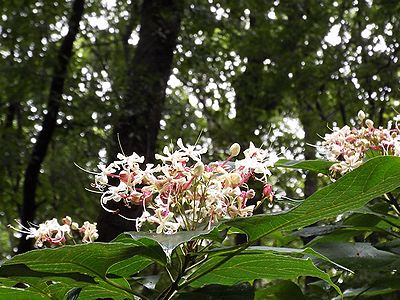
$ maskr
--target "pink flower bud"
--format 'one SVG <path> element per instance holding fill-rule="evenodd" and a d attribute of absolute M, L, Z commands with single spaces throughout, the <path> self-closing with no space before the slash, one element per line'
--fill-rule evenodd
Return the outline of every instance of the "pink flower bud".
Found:
<path fill-rule="evenodd" d="M 272 185 L 267 183 L 264 185 L 263 192 L 263 197 L 269 199 L 267 200 L 272 201 L 275 193 L 273 192 Z"/>

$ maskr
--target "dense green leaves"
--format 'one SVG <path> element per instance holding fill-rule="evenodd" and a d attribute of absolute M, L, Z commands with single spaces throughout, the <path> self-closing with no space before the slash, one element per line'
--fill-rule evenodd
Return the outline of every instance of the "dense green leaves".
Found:
<path fill-rule="evenodd" d="M 295 158 L 314 155 L 306 143 L 314 145 L 333 123 L 355 125 L 351 118 L 362 108 L 379 127 L 395 113 L 399 97 L 399 7 L 398 1 L 234 1 L 187 1 L 174 57 L 173 74 L 166 90 L 166 101 L 162 112 L 154 108 L 154 96 L 141 102 L 137 96 L 130 99 L 141 103 L 125 109 L 122 100 L 129 87 L 137 91 L 139 87 L 150 93 L 154 92 L 154 85 L 135 85 L 126 74 L 138 74 L 140 70 L 129 67 L 137 50 L 140 23 L 151 19 L 139 17 L 143 1 L 103 1 L 85 0 L 86 7 L 66 79 L 56 130 L 40 172 L 40 185 L 36 191 L 39 204 L 32 206 L 38 222 L 67 214 L 95 219 L 98 206 L 92 204 L 96 196 L 83 191 L 91 180 L 71 164 L 75 161 L 94 171 L 100 154 L 103 160 L 116 150 L 109 146 L 116 134 L 112 133 L 118 114 L 137 115 L 138 126 L 121 126 L 129 131 L 120 138 L 133 141 L 128 132 L 148 134 L 160 130 L 157 143 L 160 148 L 179 137 L 193 144 L 201 131 L 199 143 L 212 144 L 213 156 L 225 158 L 221 149 L 233 142 L 247 144 L 249 139 L 278 153 L 284 152 Z M 5 226 L 19 216 L 23 190 L 24 174 L 32 147 L 37 143 L 37 135 L 43 128 L 43 116 L 48 109 L 45 104 L 59 47 L 64 36 L 73 1 L 3 1 L 0 10 L 0 73 L 7 75 L 0 77 L 0 187 L 0 246 L 3 258 L 12 253 L 16 240 L 11 232 Z M 320 249 L 329 257 L 357 270 L 367 266 L 376 266 L 388 272 L 400 251 L 398 238 L 399 216 L 389 204 L 379 199 L 380 209 L 360 208 L 372 199 L 399 186 L 398 161 L 384 158 L 367 164 L 305 200 L 300 206 L 282 214 L 269 214 L 242 220 L 229 221 L 227 225 L 246 232 L 252 241 L 271 233 L 267 243 L 300 247 L 312 237 L 316 237 L 309 245 L 321 246 L 329 240 L 336 242 Z M 213 231 L 207 236 L 187 233 L 174 237 L 136 235 L 117 240 L 110 246 L 89 246 L 38 252 L 12 259 L 0 268 L 0 290 L 0 298 L 27 299 L 47 299 L 50 292 L 57 299 L 68 293 L 81 299 L 109 298 L 120 299 L 131 296 L 114 285 L 128 288 L 128 283 L 117 276 L 128 277 L 141 271 L 147 272 L 150 264 L 168 265 L 167 257 L 178 245 L 194 239 L 208 238 L 220 241 L 226 236 Z M 397 282 L 389 281 L 398 274 L 384 273 L 379 284 L 366 282 L 373 274 L 364 276 L 357 273 L 350 278 L 343 275 L 345 295 L 352 297 L 382 295 L 400 289 Z M 313 286 L 300 283 L 301 289 L 289 281 L 263 286 L 256 299 L 301 299 L 303 288 L 305 298 L 321 299 L 326 294 L 312 295 Z M 291 197 L 298 198 L 304 187 L 299 172 L 286 172 L 270 179 Z M 306 161 L 280 160 L 277 167 L 327 174 L 331 163 L 318 160 Z M 253 296 L 233 287 L 209 286 L 192 292 L 200 297 L 229 295 L 230 288 L 246 299 Z M 156 66 L 156 72 L 147 74 L 153 80 L 165 61 L 165 51 L 160 51 L 160 57 L 144 55 Z M 163 118 L 145 118 L 139 111 L 147 106 Z M 290 232 L 316 222 L 324 224 L 282 237 L 282 231 Z M 277 255 L 303 256 L 303 250 L 286 253 L 268 249 Z M 146 144 L 146 152 L 153 153 L 155 146 L 139 139 L 138 148 Z M 12 287 L 18 282 L 30 283 L 30 288 Z M 214 257 L 223 257 L 219 249 L 209 254 Z M 107 248 L 115 258 L 106 256 Z M 358 241 L 362 243 L 343 244 L 349 241 Z M 75 252 L 82 248 L 82 257 Z M 342 220 L 333 221 L 340 214 Z M 225 249 L 227 256 L 233 249 Z M 158 30 L 150 36 L 158 36 Z"/>
<path fill-rule="evenodd" d="M 153 261 L 142 256 L 150 257 L 155 261 L 159 260 L 162 252 L 158 245 L 144 241 L 135 241 L 131 240 L 129 244 L 119 242 L 86 244 L 70 246 L 65 246 L 60 248 L 36 250 L 23 254 L 15 256 L 0 267 L 0 283 L 3 276 L 17 282 L 26 283 L 31 286 L 29 290 L 40 289 L 54 295 L 58 294 L 63 295 L 69 290 L 75 287 L 81 287 L 79 299 L 92 299 L 100 297 L 109 297 L 115 299 L 122 299 L 133 296 L 129 285 L 124 278 L 115 278 L 115 275 L 126 277 L 140 271 Z M 47 284 L 53 280 L 61 282 L 58 284 Z"/>
<path fill-rule="evenodd" d="M 245 231 L 249 236 L 251 240 L 255 240 L 278 229 L 291 230 L 312 224 L 317 221 L 336 216 L 349 210 L 359 208 L 374 198 L 391 191 L 400 186 L 400 158 L 396 157 L 376 157 L 366 162 L 360 167 L 344 176 L 328 186 L 323 188 L 315 193 L 304 201 L 300 205 L 288 212 L 273 215 L 269 214 L 255 216 L 251 218 L 239 219 L 227 222 L 227 224 Z"/>
<path fill-rule="evenodd" d="M 5 299 L 26 300 L 26 299 L 35 300 L 51 299 L 49 296 L 39 291 L 33 291 L 24 289 L 8 287 L 4 287 L 0 286 L 0 297 L 2 297 Z"/>
<path fill-rule="evenodd" d="M 220 242 L 225 238 L 226 230 L 219 232 L 217 227 L 209 230 L 189 232 L 179 232 L 175 235 L 159 235 L 151 233 L 128 232 L 117 237 L 113 242 L 68 246 L 60 248 L 38 250 L 15 256 L 0 267 L 0 279 L 3 278 L 1 292 L 19 294 L 25 291 L 40 299 L 49 295 L 79 295 L 79 299 L 89 299 L 105 297 L 120 299 L 132 297 L 135 293 L 126 279 L 131 277 L 156 262 L 162 266 L 173 266 L 172 253 L 179 245 L 198 239 L 208 239 Z M 334 266 L 338 262 L 346 267 L 358 269 L 372 267 L 388 271 L 399 267 L 397 254 L 379 250 L 368 244 L 358 243 L 354 244 L 342 243 L 328 244 L 314 243 L 313 248 L 297 249 L 260 246 L 243 246 L 211 249 L 205 252 L 210 254 L 209 259 L 199 266 L 181 283 L 183 287 L 191 286 L 196 289 L 191 292 L 200 297 L 209 293 L 211 297 L 217 297 L 212 288 L 200 288 L 212 284 L 229 286 L 253 281 L 257 279 L 282 280 L 296 279 L 300 276 L 310 276 L 322 279 L 328 283 L 340 293 L 339 287 L 333 283 L 328 274 L 316 267 L 310 258 L 323 260 Z M 277 229 L 292 230 L 350 210 L 355 210 L 372 199 L 396 188 L 400 185 L 400 158 L 392 157 L 378 157 L 372 159 L 357 169 L 317 192 L 293 209 L 285 212 L 228 221 L 223 224 L 244 230 L 253 241 Z M 382 214 L 366 209 L 364 214 L 356 214 L 343 224 L 324 227 L 310 228 L 306 236 L 333 234 L 338 230 L 364 228 L 363 217 L 372 213 L 379 223 Z M 13 286 L 23 283 L 30 285 L 24 289 L 17 289 Z M 183 300 L 192 293 L 187 291 L 179 295 Z M 252 293 L 251 289 L 243 289 L 242 293 Z"/>
<path fill-rule="evenodd" d="M 24 264 L 34 271 L 50 272 L 57 273 L 80 272 L 92 276 L 106 277 L 105 276 L 110 266 L 120 261 L 131 257 L 134 255 L 144 255 L 148 250 L 144 247 L 119 243 L 94 243 L 92 244 L 86 244 L 69 246 L 65 246 L 60 248 L 35 250 L 23 254 L 14 256 L 11 260 L 5 262 L 2 266 L 7 266 L 19 264 Z"/>

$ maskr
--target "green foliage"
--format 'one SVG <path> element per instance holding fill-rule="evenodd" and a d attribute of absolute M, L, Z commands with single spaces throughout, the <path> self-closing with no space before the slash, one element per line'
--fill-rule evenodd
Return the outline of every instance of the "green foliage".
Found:
<path fill-rule="evenodd" d="M 219 267 L 214 269 L 215 265 L 219 265 L 226 258 L 222 256 L 213 257 L 200 267 L 197 272 L 206 274 L 191 284 L 196 287 L 214 283 L 228 285 L 236 284 L 245 281 L 252 281 L 256 279 L 295 279 L 301 276 L 309 276 L 318 277 L 326 281 L 330 284 L 340 293 L 340 289 L 331 281 L 328 275 L 320 270 L 312 263 L 310 259 L 304 259 L 292 257 L 285 255 L 281 255 L 269 252 L 253 254 L 244 253 L 233 257 Z"/>
<path fill-rule="evenodd" d="M 251 245 L 254 241 L 276 230 L 289 231 L 360 208 L 371 200 L 400 187 L 400 159 L 396 157 L 376 157 L 316 193 L 291 210 L 275 214 L 266 214 L 224 222 L 209 230 L 196 232 L 179 232 L 172 236 L 133 232 L 122 234 L 111 243 L 94 243 L 38 250 L 15 256 L 0 267 L 0 295 L 4 297 L 12 295 L 16 297 L 30 296 L 34 299 L 45 299 L 68 294 L 84 299 L 107 297 L 115 299 L 131 298 L 135 295 L 144 299 L 167 298 L 178 292 L 177 299 L 208 296 L 214 300 L 225 290 L 227 295 L 234 292 L 256 299 L 262 297 L 273 299 L 283 293 L 280 285 L 289 287 L 293 294 L 302 295 L 296 285 L 286 280 L 295 280 L 301 276 L 309 276 L 322 279 L 341 294 L 341 289 L 322 268 L 327 264 L 343 274 L 350 274 L 349 268 L 356 272 L 373 268 L 382 272 L 389 272 L 398 268 L 400 259 L 396 253 L 399 244 L 396 240 L 380 245 L 387 250 L 380 250 L 368 243 L 358 243 L 340 242 L 341 236 L 330 242 L 320 239 L 309 248 L 281 248 Z M 324 231 L 319 226 L 306 232 L 308 236 L 334 235 L 337 230 L 352 229 L 356 231 L 373 230 L 363 225 L 362 214 L 356 213 L 342 225 L 338 224 Z M 223 243 L 227 226 L 239 228 L 248 234 L 249 242 L 235 246 L 227 246 Z M 152 286 L 141 282 L 148 276 L 151 265 L 155 266 L 161 274 Z M 259 279 L 270 280 L 284 280 L 255 289 L 254 283 Z M 373 294 L 389 293 L 397 289 L 391 284 Z M 314 162 L 303 162 L 303 166 L 315 170 Z M 204 248 L 200 247 L 205 240 L 209 241 Z M 290 162 L 289 168 L 296 164 Z"/>
<path fill-rule="evenodd" d="M 391 191 L 399 187 L 400 171 L 400 158 L 394 157 L 378 157 L 368 161 L 361 167 L 337 180 L 335 183 L 321 189 L 308 198 L 300 205 L 288 212 L 283 213 L 259 215 L 253 217 L 229 221 L 227 224 L 240 229 L 246 232 L 251 240 L 255 240 L 278 229 L 289 230 L 297 229 L 304 226 L 310 225 L 320 220 L 336 216 L 352 209 L 360 208 L 371 200 L 383 194 Z"/>
<path fill-rule="evenodd" d="M 319 134 L 323 135 L 333 123 L 354 125 L 352 118 L 359 109 L 364 109 L 375 124 L 382 125 L 394 114 L 399 104 L 399 66 L 398 51 L 400 19 L 398 1 L 265 1 L 195 0 L 187 1 L 178 38 L 172 73 L 179 83 L 171 81 L 167 88 L 158 143 L 159 148 L 179 137 L 193 145 L 202 131 L 199 143 L 212 144 L 213 155 L 217 158 L 232 141 L 242 144 L 250 140 L 296 161 L 278 161 L 281 172 L 270 178 L 275 188 L 294 198 L 302 198 L 307 180 L 313 172 L 327 174 L 331 162 L 316 160 L 307 144 L 315 144 Z M 123 249 L 147 248 L 144 254 L 110 260 L 107 269 L 98 276 L 69 262 L 65 266 L 72 272 L 54 273 L 57 259 L 74 257 L 63 249 L 47 250 L 43 253 L 60 253 L 46 271 L 21 263 L 30 256 L 42 255 L 40 251 L 24 256 L 16 256 L 2 265 L 0 294 L 2 298 L 33 299 L 63 298 L 64 293 L 84 299 L 107 297 L 121 299 L 132 297 L 113 285 L 141 290 L 153 297 L 156 292 L 146 290 L 139 279 L 126 281 L 135 272 L 142 272 L 142 279 L 154 271 L 161 274 L 157 287 L 159 294 L 171 283 L 165 270 L 169 264 L 164 252 L 171 254 L 171 269 L 180 265 L 182 245 L 208 238 L 229 254 L 233 238 L 229 237 L 221 244 L 228 228 L 245 231 L 253 242 L 263 236 L 262 243 L 298 249 L 307 244 L 337 262 L 354 269 L 356 274 L 341 273 L 332 280 L 344 290 L 344 298 L 383 297 L 400 290 L 398 276 L 389 261 L 398 262 L 400 217 L 382 195 L 397 188 L 399 164 L 396 158 L 377 158 L 367 162 L 365 167 L 347 175 L 311 196 L 290 211 L 272 213 L 265 207 L 262 215 L 221 224 L 208 235 L 184 234 L 171 241 L 164 237 L 122 235 L 111 244 L 110 250 L 121 244 Z M 98 211 L 98 197 L 85 191 L 93 179 L 73 166 L 73 162 L 94 171 L 99 158 L 99 150 L 108 150 L 100 159 L 106 161 L 111 142 L 113 125 L 121 112 L 121 102 L 129 84 L 126 80 L 127 68 L 136 50 L 138 31 L 140 27 L 140 1 L 116 1 L 117 5 L 108 7 L 105 1 L 87 0 L 80 33 L 74 47 L 75 54 L 70 64 L 56 130 L 41 170 L 40 183 L 36 192 L 38 222 L 51 217 L 75 216 L 77 220 L 96 219 Z M 18 217 L 22 201 L 24 172 L 47 108 L 45 104 L 59 47 L 69 17 L 71 1 L 19 1 L 4 1 L 0 6 L 0 138 L 0 254 L 3 259 L 14 254 L 16 237 L 5 227 Z M 190 298 L 194 295 L 223 299 L 221 294 L 260 299 L 322 299 L 328 297 L 324 285 L 284 280 L 226 287 L 218 285 L 195 289 L 187 285 L 177 297 Z M 85 245 L 64 249 L 92 249 L 84 253 L 96 267 L 96 255 L 102 253 L 101 247 Z M 291 253 L 286 260 L 296 259 L 326 279 L 307 259 L 305 253 Z M 225 254 L 205 249 L 212 259 L 218 261 Z M 337 28 L 337 37 L 333 40 L 326 37 Z M 372 258 L 365 257 L 354 249 L 365 250 Z M 311 172 L 291 172 L 293 168 Z M 368 267 L 375 266 L 377 271 L 369 272 Z M 14 284 L 28 282 L 29 287 Z M 271 253 L 271 257 L 287 255 Z M 112 284 L 104 280 L 110 275 Z M 286 211 L 286 202 L 279 205 Z M 48 262 L 43 254 L 42 265 Z M 205 254 L 193 260 L 198 262 Z"/>

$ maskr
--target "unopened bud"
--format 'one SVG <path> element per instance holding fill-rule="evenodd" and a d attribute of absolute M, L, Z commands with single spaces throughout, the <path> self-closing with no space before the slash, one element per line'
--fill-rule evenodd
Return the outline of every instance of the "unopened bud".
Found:
<path fill-rule="evenodd" d="M 63 224 L 70 225 L 71 225 L 72 221 L 71 217 L 67 216 L 66 217 L 62 219 Z"/>
<path fill-rule="evenodd" d="M 232 144 L 229 150 L 230 151 L 230 155 L 233 157 L 237 156 L 240 152 L 240 145 L 237 143 L 233 143 L 235 144 Z"/>
<path fill-rule="evenodd" d="M 230 181 L 234 187 L 235 186 L 236 186 L 240 184 L 241 180 L 241 176 L 237 173 L 231 173 L 230 176 Z"/>
<path fill-rule="evenodd" d="M 361 122 L 365 119 L 366 115 L 365 114 L 361 109 L 358 113 L 358 118 Z"/>
<path fill-rule="evenodd" d="M 272 187 L 272 185 L 267 183 L 267 184 L 264 185 L 263 192 L 263 196 L 269 200 L 270 201 L 274 200 L 273 199 L 274 193 Z"/>
<path fill-rule="evenodd" d="M 204 164 L 200 161 L 198 161 L 195 165 L 193 169 L 193 175 L 196 176 L 201 176 L 203 174 L 204 170 Z"/>
<path fill-rule="evenodd" d="M 374 123 L 372 120 L 368 119 L 365 121 L 365 123 L 367 126 L 367 127 L 371 129 L 372 127 L 373 129 Z"/>
<path fill-rule="evenodd" d="M 79 228 L 79 226 L 77 222 L 72 222 L 71 227 L 72 230 L 78 230 Z"/>

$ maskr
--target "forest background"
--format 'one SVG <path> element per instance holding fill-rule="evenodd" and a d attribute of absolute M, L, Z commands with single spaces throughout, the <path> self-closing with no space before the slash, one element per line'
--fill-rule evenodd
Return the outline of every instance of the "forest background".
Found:
<path fill-rule="evenodd" d="M 99 161 L 108 162 L 119 150 L 118 135 L 125 153 L 137 152 L 151 161 L 158 150 L 181 137 L 187 143 L 208 145 L 213 159 L 223 158 L 226 147 L 237 141 L 245 148 L 250 140 L 290 159 L 314 159 L 316 155 L 313 145 L 334 125 L 355 124 L 354 117 L 361 108 L 378 125 L 383 125 L 396 114 L 399 104 L 399 54 L 400 3 L 394 0 L 314 1 L 213 1 L 175 1 L 171 0 L 121 1 L 76 0 L 72 1 L 30 1 L 16 0 L 0 2 L 0 252 L 3 258 L 30 249 L 30 242 L 16 237 L 6 226 L 18 218 L 24 224 L 72 214 L 79 220 L 98 220 L 99 226 L 111 217 L 100 213 L 99 196 L 87 191 L 93 178 L 75 166 L 73 162 L 89 170 L 96 170 Z M 315 174 L 280 171 L 271 180 L 277 192 L 296 199 L 311 195 L 320 183 Z M 123 228 L 131 228 L 133 224 L 110 221 L 111 225 L 105 230 L 110 237 Z"/>

